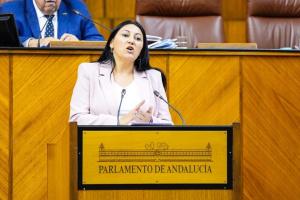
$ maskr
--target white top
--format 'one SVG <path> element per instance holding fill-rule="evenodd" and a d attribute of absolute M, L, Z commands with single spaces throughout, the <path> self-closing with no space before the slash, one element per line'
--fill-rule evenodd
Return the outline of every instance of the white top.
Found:
<path fill-rule="evenodd" d="M 113 87 L 112 87 L 114 98 L 116 102 L 115 102 L 118 106 L 120 105 L 121 97 L 122 90 L 125 89 L 126 91 L 125 95 L 124 95 L 120 111 L 120 116 L 126 115 L 127 114 L 132 110 L 143 100 L 139 94 L 138 92 L 138 88 L 135 80 L 134 80 L 126 87 L 122 87 L 117 83 L 114 80 L 113 75 L 112 78 L 112 83 Z"/>

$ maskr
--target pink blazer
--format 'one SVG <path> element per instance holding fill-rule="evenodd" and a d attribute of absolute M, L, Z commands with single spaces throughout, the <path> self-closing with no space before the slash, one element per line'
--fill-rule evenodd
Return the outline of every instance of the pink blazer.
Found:
<path fill-rule="evenodd" d="M 112 96 L 112 91 L 111 72 L 112 68 L 111 64 L 101 64 L 96 62 L 94 63 L 83 63 L 79 65 L 78 72 L 78 77 L 73 92 L 70 105 L 70 121 L 75 122 L 79 125 L 117 125 L 117 118 L 118 104 L 116 104 L 111 100 Z M 161 74 L 159 71 L 153 69 L 143 72 L 134 72 L 134 78 L 139 88 L 140 92 L 146 103 L 140 108 L 145 111 L 152 105 L 153 111 L 152 115 L 153 119 L 153 123 L 169 123 L 173 124 L 171 118 L 168 106 L 165 102 L 162 101 L 154 95 L 153 91 L 156 90 L 166 99 L 167 99 L 165 91 L 162 83 Z"/>

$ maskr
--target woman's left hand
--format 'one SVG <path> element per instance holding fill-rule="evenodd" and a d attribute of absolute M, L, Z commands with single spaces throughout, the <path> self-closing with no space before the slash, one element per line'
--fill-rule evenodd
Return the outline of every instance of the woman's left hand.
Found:
<path fill-rule="evenodd" d="M 142 122 L 149 123 L 152 121 L 152 107 L 148 107 L 150 108 L 145 112 L 144 112 L 140 110 L 136 111 L 134 115 L 134 121 L 138 122 Z"/>

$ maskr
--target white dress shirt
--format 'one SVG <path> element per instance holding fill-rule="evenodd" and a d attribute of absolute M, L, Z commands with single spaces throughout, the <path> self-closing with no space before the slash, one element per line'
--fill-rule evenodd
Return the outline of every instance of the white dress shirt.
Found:
<path fill-rule="evenodd" d="M 36 0 L 32 0 L 33 2 L 34 7 L 36 12 L 39 24 L 39 27 L 40 31 L 42 30 L 41 34 L 41 38 L 44 38 L 45 36 L 47 18 L 45 16 L 38 7 L 35 1 Z M 54 16 L 52 20 L 54 28 L 54 38 L 57 38 L 58 36 L 58 21 L 57 12 L 56 10 L 53 14 Z M 30 38 L 28 39 L 22 44 L 26 47 L 28 47 L 28 44 L 31 39 L 35 39 L 33 38 Z M 36 39 L 38 39 L 39 38 L 34 38 Z M 41 29 L 43 28 L 43 30 Z"/>

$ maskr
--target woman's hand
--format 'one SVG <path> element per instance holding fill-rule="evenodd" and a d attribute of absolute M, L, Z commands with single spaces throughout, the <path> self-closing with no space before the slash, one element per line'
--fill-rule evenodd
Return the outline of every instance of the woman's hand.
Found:
<path fill-rule="evenodd" d="M 149 123 L 152 121 L 152 107 L 148 107 L 150 108 L 145 112 L 141 111 L 137 111 L 135 114 L 134 119 L 134 121 L 138 122 L 142 122 Z"/>
<path fill-rule="evenodd" d="M 130 121 L 143 122 L 148 123 L 152 121 L 152 107 L 148 107 L 150 108 L 145 112 L 144 112 L 140 110 L 141 106 L 145 103 L 145 100 L 144 100 L 140 103 L 132 110 L 126 115 L 120 118 L 120 125 L 128 125 Z"/>
<path fill-rule="evenodd" d="M 143 101 L 139 103 L 136 107 L 127 114 L 121 117 L 120 120 L 120 125 L 128 125 L 128 124 L 130 121 L 134 120 L 135 116 L 135 115 L 139 110 L 141 106 L 145 103 L 145 100 L 143 100 Z"/>

